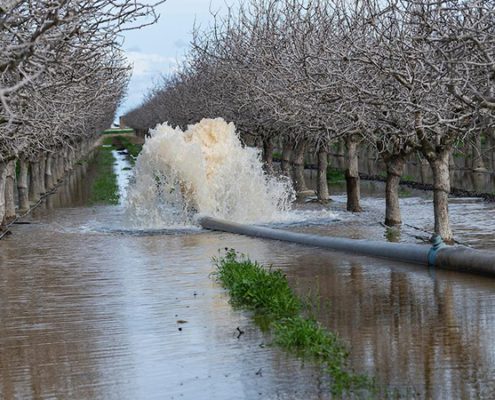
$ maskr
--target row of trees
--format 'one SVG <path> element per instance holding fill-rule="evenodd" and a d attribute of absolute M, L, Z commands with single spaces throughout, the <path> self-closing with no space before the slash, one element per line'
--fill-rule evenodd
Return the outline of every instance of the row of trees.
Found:
<path fill-rule="evenodd" d="M 51 189 L 76 160 L 81 157 L 90 149 L 96 135 L 111 125 L 116 110 L 124 96 L 130 73 L 130 68 L 121 50 L 121 35 L 124 30 L 137 28 L 156 21 L 155 6 L 163 1 L 152 4 L 131 0 L 13 0 L 0 2 L 0 225 L 7 223 L 16 216 L 15 191 L 17 185 L 19 210 L 25 210 L 46 191 Z"/>
<path fill-rule="evenodd" d="M 195 32 L 191 50 L 180 72 L 168 78 L 148 96 L 142 105 L 125 116 L 126 124 L 138 129 L 147 129 L 162 121 L 181 126 L 196 122 L 202 118 L 221 116 L 236 123 L 243 137 L 254 137 L 263 147 L 264 160 L 270 170 L 274 142 L 278 143 L 282 152 L 282 172 L 289 174 L 289 160 L 293 166 L 294 186 L 299 191 L 304 190 L 304 153 L 310 150 L 318 155 L 318 198 L 323 201 L 328 199 L 326 169 L 329 146 L 336 142 L 346 143 L 348 210 L 359 211 L 358 145 L 372 146 L 385 163 L 387 171 L 386 200 L 386 224 L 401 224 L 398 190 L 399 182 L 407 157 L 415 152 L 429 163 L 433 173 L 435 231 L 446 240 L 453 239 L 448 217 L 449 173 L 449 156 L 455 147 L 484 135 L 493 134 L 495 105 L 495 0 L 355 0 L 251 0 L 248 4 L 231 10 L 225 18 L 217 18 L 210 29 Z"/>

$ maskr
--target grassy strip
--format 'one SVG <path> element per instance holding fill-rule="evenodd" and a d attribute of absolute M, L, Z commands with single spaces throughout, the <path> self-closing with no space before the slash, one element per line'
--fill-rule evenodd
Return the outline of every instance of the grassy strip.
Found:
<path fill-rule="evenodd" d="M 329 166 L 327 169 L 327 181 L 330 183 L 340 183 L 345 181 L 345 175 L 343 171 L 339 169 Z"/>
<path fill-rule="evenodd" d="M 314 359 L 323 365 L 331 380 L 331 392 L 336 395 L 341 395 L 345 392 L 352 392 L 357 395 L 364 394 L 369 397 L 375 390 L 374 384 L 370 378 L 350 371 L 347 365 L 348 352 L 336 335 L 323 327 L 315 320 L 303 316 L 304 304 L 292 291 L 285 276 L 281 271 L 268 269 L 244 256 L 240 256 L 233 250 L 228 250 L 225 256 L 213 259 L 216 267 L 215 277 L 229 293 L 233 305 L 254 311 L 255 319 L 264 321 L 265 327 L 273 333 L 273 343 L 300 356 Z"/>
<path fill-rule="evenodd" d="M 116 133 L 120 134 L 133 133 L 135 132 L 134 129 L 130 128 L 110 128 L 112 129 L 108 129 L 102 132 L 104 134 L 116 134 Z"/>
<path fill-rule="evenodd" d="M 116 160 L 113 155 L 111 147 L 100 147 L 96 156 L 96 164 L 97 176 L 91 187 L 90 204 L 118 204 L 119 200 L 119 190 L 117 182 L 117 177 L 114 171 L 113 167 Z"/>
<path fill-rule="evenodd" d="M 128 154 L 128 160 L 133 166 L 137 157 L 142 149 L 142 145 L 138 144 L 134 144 L 128 136 L 115 136 L 113 137 L 106 137 L 102 140 L 104 145 L 112 145 L 115 149 L 119 150 L 126 149 Z"/>
<path fill-rule="evenodd" d="M 131 164 L 134 165 L 135 161 L 142 149 L 142 145 L 140 145 L 132 143 L 128 137 L 123 136 L 121 137 L 120 138 L 120 142 L 126 149 L 128 153 Z"/>

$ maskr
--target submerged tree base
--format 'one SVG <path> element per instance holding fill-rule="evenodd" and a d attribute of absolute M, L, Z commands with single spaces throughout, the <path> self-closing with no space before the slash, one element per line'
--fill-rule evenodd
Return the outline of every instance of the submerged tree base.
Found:
<path fill-rule="evenodd" d="M 293 293 L 284 274 L 278 270 L 267 269 L 232 250 L 228 250 L 225 256 L 213 259 L 216 267 L 215 277 L 229 293 L 233 305 L 254 311 L 256 321 L 263 321 L 265 326 L 273 334 L 273 343 L 302 357 L 313 359 L 321 364 L 330 378 L 330 388 L 333 394 L 340 395 L 351 393 L 359 397 L 369 397 L 376 393 L 376 388 L 373 380 L 366 376 L 357 374 L 350 370 L 347 362 L 348 352 L 337 336 L 320 325 L 315 319 L 304 317 L 304 303 Z"/>

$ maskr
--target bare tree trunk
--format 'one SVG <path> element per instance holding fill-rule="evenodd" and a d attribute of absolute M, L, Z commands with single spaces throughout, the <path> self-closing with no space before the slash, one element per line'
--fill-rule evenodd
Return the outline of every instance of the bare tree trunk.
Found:
<path fill-rule="evenodd" d="M 273 164 L 273 144 L 271 138 L 264 138 L 263 141 L 263 155 L 264 167 L 267 174 L 273 175 L 274 171 Z"/>
<path fill-rule="evenodd" d="M 294 149 L 292 162 L 294 187 L 297 193 L 302 193 L 308 190 L 305 182 L 304 173 L 304 158 L 306 147 L 306 140 L 300 140 Z"/>
<path fill-rule="evenodd" d="M 21 158 L 19 161 L 19 175 L 17 185 L 18 189 L 18 193 L 19 211 L 22 212 L 26 212 L 29 208 L 29 198 L 28 185 L 29 181 L 28 176 L 29 165 L 27 161 Z"/>
<path fill-rule="evenodd" d="M 73 168 L 75 155 L 75 151 L 74 148 L 70 148 L 72 149 L 68 149 L 68 169 L 70 172 Z"/>
<path fill-rule="evenodd" d="M 285 140 L 283 145 L 282 152 L 281 166 L 282 174 L 288 177 L 292 176 L 291 175 L 290 166 L 290 160 L 292 152 L 292 144 L 289 140 Z"/>
<path fill-rule="evenodd" d="M 367 171 L 368 175 L 373 176 L 378 174 L 377 168 L 378 166 L 377 160 L 373 157 L 369 156 L 367 156 Z"/>
<path fill-rule="evenodd" d="M 0 162 L 0 231 L 2 227 L 5 214 L 5 191 L 6 181 L 7 171 L 7 167 L 6 163 L 2 162 Z"/>
<path fill-rule="evenodd" d="M 322 147 L 318 152 L 318 162 L 317 185 L 317 196 L 319 201 L 324 203 L 329 201 L 330 196 L 329 195 L 328 182 L 327 178 L 328 158 L 328 153 L 327 149 Z"/>
<path fill-rule="evenodd" d="M 434 199 L 434 210 L 435 232 L 442 237 L 444 241 L 450 242 L 453 241 L 453 235 L 450 227 L 448 207 L 448 197 L 450 192 L 449 157 L 450 150 L 444 150 L 437 154 L 436 157 L 429 160 L 430 165 L 433 173 Z"/>
<path fill-rule="evenodd" d="M 63 152 L 63 175 L 66 175 L 70 170 L 70 164 L 69 160 L 70 154 L 70 150 L 69 148 L 65 148 Z"/>
<path fill-rule="evenodd" d="M 472 169 L 473 164 L 472 163 L 472 158 L 470 154 L 470 146 L 469 142 L 466 141 L 463 146 L 463 151 L 462 151 L 464 158 L 464 168 L 467 169 Z"/>
<path fill-rule="evenodd" d="M 357 143 L 352 137 L 346 139 L 347 152 L 345 173 L 347 192 L 347 210 L 353 212 L 361 212 L 362 210 L 360 203 L 360 184 L 358 160 Z"/>
<path fill-rule="evenodd" d="M 421 182 L 422 184 L 426 184 L 430 183 L 429 176 L 431 172 L 431 169 L 428 162 L 425 158 L 421 157 L 420 156 L 419 162 L 420 170 Z"/>
<path fill-rule="evenodd" d="M 39 162 L 35 161 L 30 163 L 30 169 L 29 192 L 29 200 L 34 203 L 40 199 L 40 182 L 39 175 L 40 173 Z"/>
<path fill-rule="evenodd" d="M 56 182 L 58 182 L 62 180 L 63 176 L 63 157 L 60 153 L 56 155 L 54 166 L 55 166 L 56 176 Z"/>
<path fill-rule="evenodd" d="M 15 192 L 15 179 L 16 169 L 15 171 L 16 161 L 11 159 L 6 165 L 5 191 L 5 205 L 4 224 L 8 224 L 13 221 L 16 217 Z"/>
<path fill-rule="evenodd" d="M 454 170 L 456 169 L 456 165 L 454 157 L 453 152 L 450 152 L 449 157 L 449 166 L 450 170 Z"/>
<path fill-rule="evenodd" d="M 489 136 L 490 140 L 490 151 L 491 171 L 494 172 L 495 170 L 495 129 L 492 129 L 492 130 Z"/>
<path fill-rule="evenodd" d="M 474 142 L 472 145 L 472 156 L 473 162 L 472 167 L 473 171 L 479 171 L 477 172 L 486 171 L 486 167 L 485 166 L 482 155 L 482 141 L 481 134 L 476 134 L 475 139 L 474 137 Z"/>
<path fill-rule="evenodd" d="M 53 156 L 50 152 L 46 157 L 45 178 L 45 183 L 47 191 L 49 191 L 53 189 L 55 184 L 54 178 L 52 170 L 53 162 Z"/>
<path fill-rule="evenodd" d="M 42 194 L 46 193 L 45 176 L 46 158 L 43 154 L 43 156 L 41 156 L 38 164 L 39 172 L 39 186 L 40 194 Z"/>
<path fill-rule="evenodd" d="M 399 198 L 399 192 L 400 180 L 404 170 L 405 160 L 403 156 L 398 156 L 394 157 L 391 157 L 385 160 L 387 169 L 386 188 L 386 197 L 385 224 L 389 226 L 399 225 L 402 223 Z"/>
<path fill-rule="evenodd" d="M 341 170 L 346 168 L 346 164 L 345 155 L 346 154 L 345 149 L 345 145 L 344 140 L 340 139 L 337 143 L 336 155 L 337 159 L 337 167 Z"/>

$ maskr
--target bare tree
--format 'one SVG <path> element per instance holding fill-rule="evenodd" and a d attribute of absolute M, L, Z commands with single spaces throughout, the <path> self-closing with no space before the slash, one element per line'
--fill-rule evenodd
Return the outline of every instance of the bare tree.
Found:
<path fill-rule="evenodd" d="M 124 30 L 137 28 L 155 22 L 158 17 L 154 8 L 163 1 L 148 4 L 131 0 L 112 1 L 108 0 L 86 1 L 62 0 L 5 1 L 0 7 L 0 164 L 10 171 L 15 159 L 19 159 L 20 171 L 18 186 L 20 209 L 28 208 L 28 198 L 35 201 L 41 193 L 51 189 L 57 179 L 68 170 L 75 160 L 75 151 L 82 153 L 89 150 L 88 142 L 111 124 L 116 110 L 124 95 L 129 76 L 130 69 L 120 49 L 121 40 L 118 35 Z M 7 220 L 12 218 L 12 181 L 10 173 L 7 179 L 7 192 L 4 196 L 5 183 L 1 181 L 2 200 L 7 196 Z M 1 209 L 0 221 L 4 219 L 5 210 Z"/>
<path fill-rule="evenodd" d="M 216 17 L 210 29 L 196 31 L 188 61 L 177 75 L 168 78 L 161 88 L 154 90 L 141 106 L 125 116 L 130 125 L 145 129 L 164 120 L 183 126 L 207 116 L 220 116 L 236 122 L 247 143 L 262 147 L 267 170 L 271 171 L 271 153 L 276 142 L 282 150 L 282 173 L 290 174 L 289 159 L 296 188 L 304 191 L 304 156 L 307 151 L 318 154 L 318 197 L 322 202 L 329 198 L 326 177 L 328 147 L 335 142 L 346 143 L 346 174 L 349 211 L 361 211 L 358 163 L 358 147 L 361 143 L 373 148 L 386 165 L 387 176 L 385 222 L 389 225 L 401 224 L 398 190 L 406 159 L 419 151 L 434 172 L 434 230 L 446 240 L 453 239 L 448 217 L 449 159 L 454 147 L 493 132 L 495 61 L 495 6 L 493 0 L 390 0 L 383 2 L 368 0 L 350 3 L 343 0 L 251 0 L 237 11 L 231 10 L 225 18 Z"/>

